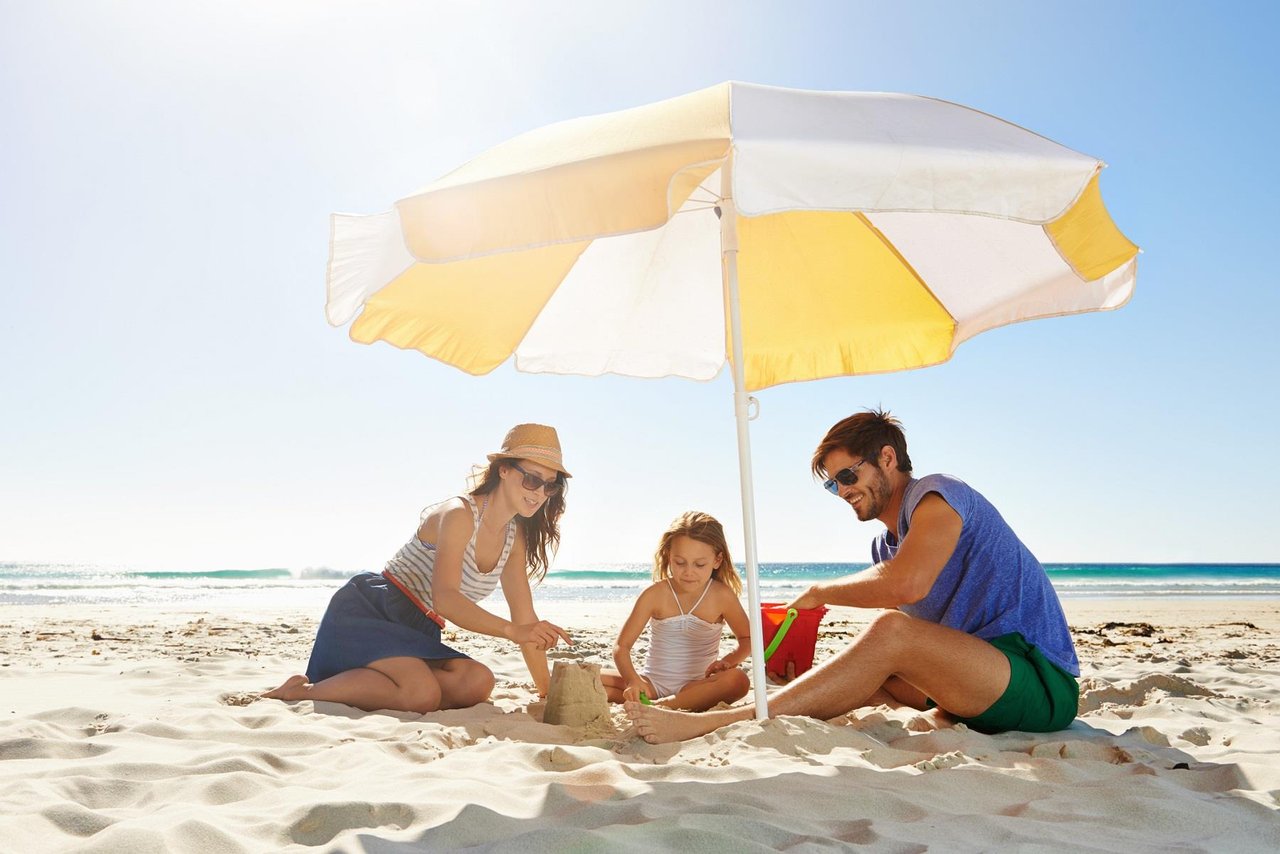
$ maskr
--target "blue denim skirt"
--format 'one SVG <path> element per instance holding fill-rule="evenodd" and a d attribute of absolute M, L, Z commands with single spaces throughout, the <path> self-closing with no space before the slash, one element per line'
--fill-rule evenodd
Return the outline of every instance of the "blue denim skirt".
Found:
<path fill-rule="evenodd" d="M 363 667 L 379 659 L 403 656 L 432 660 L 444 660 L 470 657 L 442 643 L 440 627 L 381 575 L 367 572 L 356 575 L 334 594 L 321 621 L 306 672 L 309 681 L 317 682 L 342 672 Z"/>

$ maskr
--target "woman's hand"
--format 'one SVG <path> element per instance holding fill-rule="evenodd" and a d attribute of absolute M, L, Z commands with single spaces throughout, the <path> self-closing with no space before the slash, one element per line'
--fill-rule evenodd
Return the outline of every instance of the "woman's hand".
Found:
<path fill-rule="evenodd" d="M 507 635 L 509 639 L 519 644 L 526 644 L 543 651 L 555 646 L 561 640 L 572 646 L 573 640 L 562 628 L 543 619 L 536 622 L 519 624 L 511 623 Z"/>
<path fill-rule="evenodd" d="M 716 673 L 728 670 L 733 667 L 722 658 L 711 663 L 706 669 L 705 676 L 709 677 Z"/>

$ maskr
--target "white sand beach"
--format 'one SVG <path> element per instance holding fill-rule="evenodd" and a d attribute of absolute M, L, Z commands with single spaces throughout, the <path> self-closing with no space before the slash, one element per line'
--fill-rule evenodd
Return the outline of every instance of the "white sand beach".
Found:
<path fill-rule="evenodd" d="M 619 711 L 613 732 L 587 732 L 546 724 L 519 655 L 508 644 L 482 639 L 467 645 L 499 674 L 492 703 L 427 716 L 361 712 L 341 705 L 259 700 L 254 694 L 304 666 L 318 613 L 211 613 L 110 608 L 69 617 L 58 608 L 13 606 L 0 612 L 0 847 L 7 851 L 202 852 L 305 850 L 377 851 L 475 849 L 506 851 L 817 850 L 919 851 L 924 850 L 1266 851 L 1280 848 L 1280 601 L 1161 599 L 1067 601 L 1084 671 L 1080 717 L 1063 733 L 986 736 L 961 726 L 921 732 L 915 713 L 869 708 L 830 722 L 799 718 L 745 722 L 679 745 L 649 745 L 630 734 Z M 619 613 L 562 602 L 544 615 L 573 629 L 588 660 L 606 663 Z M 836 608 L 824 620 L 818 658 L 838 647 L 869 613 Z"/>

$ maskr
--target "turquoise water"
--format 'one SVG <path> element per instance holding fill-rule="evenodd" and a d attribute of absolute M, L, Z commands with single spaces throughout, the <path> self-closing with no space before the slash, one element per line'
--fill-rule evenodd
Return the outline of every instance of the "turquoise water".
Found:
<path fill-rule="evenodd" d="M 1280 598 L 1280 564 L 1160 564 L 1060 563 L 1044 566 L 1058 594 L 1065 598 L 1156 597 L 1171 596 L 1197 597 Z M 762 599 L 769 600 L 796 593 L 812 582 L 837 578 L 867 567 L 867 563 L 765 563 L 759 569 Z M 651 579 L 651 566 L 642 564 L 629 564 L 607 569 L 589 570 L 562 570 L 549 576 L 549 587 L 563 586 L 565 590 L 595 589 L 601 591 L 599 598 L 612 598 L 607 592 L 624 587 L 629 595 Z"/>
<path fill-rule="evenodd" d="M 203 607 L 245 601 L 300 605 L 323 602 L 352 572 L 321 568 L 222 569 L 209 571 L 151 570 L 72 564 L 8 563 L 0 563 L 0 605 L 31 604 L 155 604 L 182 602 Z M 1061 563 L 1045 565 L 1050 578 L 1062 598 L 1190 597 L 1280 598 L 1280 564 L 1163 564 Z M 541 599 L 630 600 L 652 577 L 649 564 L 628 563 L 554 570 L 536 591 Z M 864 563 L 764 563 L 760 568 L 761 597 L 766 601 L 786 600 L 812 582 L 839 577 L 865 567 Z"/>

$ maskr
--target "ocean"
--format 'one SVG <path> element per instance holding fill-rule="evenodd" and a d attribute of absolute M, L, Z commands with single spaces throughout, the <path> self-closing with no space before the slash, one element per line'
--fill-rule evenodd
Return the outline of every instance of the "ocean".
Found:
<path fill-rule="evenodd" d="M 284 568 L 158 571 L 88 565 L 0 562 L 0 606 L 47 604 L 171 606 L 195 607 L 312 608 L 319 614 L 330 596 L 353 572 L 328 568 L 288 569 Z M 1045 567 L 1061 598 L 1205 597 L 1245 599 L 1280 598 L 1280 564 L 1157 564 L 1055 563 Z M 625 563 L 553 570 L 535 590 L 535 600 L 617 602 L 631 600 L 651 579 L 649 564 Z M 765 563 L 760 566 L 761 600 L 787 602 L 812 582 L 839 577 L 867 566 L 861 563 Z"/>

